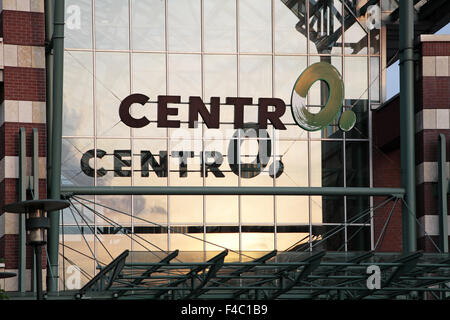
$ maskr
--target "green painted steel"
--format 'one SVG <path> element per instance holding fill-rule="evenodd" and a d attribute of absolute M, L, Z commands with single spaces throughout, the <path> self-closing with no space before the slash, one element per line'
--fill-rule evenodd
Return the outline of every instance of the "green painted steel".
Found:
<path fill-rule="evenodd" d="M 51 152 L 52 124 L 52 116 L 53 88 L 52 84 L 53 74 L 52 41 L 53 27 L 53 12 L 54 0 L 45 0 L 44 4 L 45 18 L 45 49 L 46 79 L 46 118 L 47 140 L 47 189 L 49 194 L 50 192 L 51 162 Z"/>
<path fill-rule="evenodd" d="M 60 193 L 61 179 L 61 154 L 62 132 L 63 92 L 63 74 L 64 52 L 64 20 L 65 0 L 55 1 L 54 12 L 54 22 L 53 45 L 54 52 L 53 71 L 53 99 L 52 122 L 51 159 L 50 195 L 51 199 L 59 200 L 61 195 Z M 47 268 L 47 290 L 50 292 L 58 292 L 58 270 L 59 236 L 59 211 L 49 211 L 50 224 L 50 228 L 48 232 L 48 251 L 49 265 Z"/>
<path fill-rule="evenodd" d="M 439 246 L 442 252 L 448 252 L 448 224 L 447 220 L 448 214 L 447 202 L 448 198 L 448 182 L 446 170 L 446 139 L 444 134 L 440 134 L 438 140 L 438 196 L 439 218 Z"/>
<path fill-rule="evenodd" d="M 19 245 L 18 254 L 18 286 L 19 292 L 26 292 L 26 238 L 25 219 L 25 215 L 20 214 L 18 218 L 19 220 L 19 240 L 18 247 Z M 26 200 L 27 179 L 26 172 L 26 133 L 25 128 L 21 127 L 19 130 L 19 197 L 18 201 L 22 201 Z"/>
<path fill-rule="evenodd" d="M 73 186 L 63 185 L 61 188 L 61 193 L 66 196 L 79 195 L 287 195 L 328 195 L 341 196 L 345 195 L 362 196 L 391 196 L 401 197 L 405 194 L 405 190 L 401 188 L 388 188 L 340 187 L 177 187 L 129 186 L 97 186 L 93 187 L 87 186 Z"/>
<path fill-rule="evenodd" d="M 415 220 L 416 216 L 416 194 L 415 190 L 416 186 L 415 175 L 415 132 L 414 125 L 415 121 L 414 106 L 414 14 L 413 1 L 406 1 L 399 7 L 400 29 L 400 41 L 399 45 L 400 59 L 400 130 L 402 186 L 406 192 L 405 202 L 403 202 L 402 215 L 402 230 L 403 252 L 412 252 L 416 251 L 416 241 L 417 241 Z"/>

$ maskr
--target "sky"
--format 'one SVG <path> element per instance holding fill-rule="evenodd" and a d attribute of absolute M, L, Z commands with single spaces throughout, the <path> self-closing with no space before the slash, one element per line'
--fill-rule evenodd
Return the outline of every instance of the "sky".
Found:
<path fill-rule="evenodd" d="M 387 100 L 398 93 L 399 91 L 399 62 L 398 60 L 393 64 L 387 68 L 386 75 L 386 88 Z M 437 32 L 434 34 L 450 34 L 450 23 L 444 27 L 442 28 Z"/>

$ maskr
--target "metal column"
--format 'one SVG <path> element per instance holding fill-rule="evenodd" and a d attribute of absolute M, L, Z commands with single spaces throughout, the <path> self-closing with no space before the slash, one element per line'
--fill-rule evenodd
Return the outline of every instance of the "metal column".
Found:
<path fill-rule="evenodd" d="M 416 227 L 415 223 L 416 211 L 415 152 L 415 132 L 414 125 L 415 121 L 414 106 L 414 52 L 413 48 L 414 34 L 414 15 L 413 0 L 404 1 L 399 5 L 400 29 L 400 41 L 399 45 L 400 55 L 400 128 L 401 154 L 401 174 L 402 186 L 406 192 L 406 198 L 402 210 L 402 230 L 403 252 L 412 252 L 416 251 Z"/>
<path fill-rule="evenodd" d="M 54 12 L 54 22 L 53 45 L 54 52 L 53 59 L 53 99 L 52 122 L 51 157 L 50 199 L 60 200 L 61 172 L 61 151 L 62 129 L 63 85 L 63 69 L 64 47 L 64 22 L 65 0 L 55 1 Z M 49 265 L 47 269 L 47 292 L 58 292 L 58 264 L 59 230 L 59 211 L 49 211 L 50 227 L 48 234 L 48 251 Z"/>

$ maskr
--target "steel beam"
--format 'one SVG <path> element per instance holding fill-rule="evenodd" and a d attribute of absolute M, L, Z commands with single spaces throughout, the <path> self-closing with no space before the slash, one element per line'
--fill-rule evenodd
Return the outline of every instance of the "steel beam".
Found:
<path fill-rule="evenodd" d="M 405 1 L 399 6 L 400 22 L 400 39 L 399 43 L 400 71 L 400 130 L 401 164 L 401 176 L 402 186 L 406 192 L 406 198 L 403 204 L 402 217 L 402 230 L 403 252 L 412 252 L 416 251 L 416 227 L 415 223 L 416 211 L 416 201 L 415 160 L 415 130 L 414 126 L 415 122 L 414 103 L 414 12 L 413 1 Z"/>
<path fill-rule="evenodd" d="M 64 24 L 65 0 L 55 1 L 54 12 L 54 21 L 53 44 L 54 53 L 53 66 L 53 99 L 52 122 L 51 157 L 50 199 L 60 200 L 61 195 L 60 189 L 61 185 L 61 154 L 62 132 L 63 92 L 63 74 L 64 52 Z M 52 292 L 58 292 L 58 261 L 59 239 L 59 211 L 49 211 L 50 224 L 50 228 L 48 232 L 48 260 L 49 264 L 47 268 L 47 291 Z"/>
<path fill-rule="evenodd" d="M 404 188 L 383 188 L 349 187 L 345 188 L 341 187 L 182 187 L 173 187 L 129 186 L 97 186 L 93 187 L 85 186 L 73 186 L 63 185 L 61 188 L 61 193 L 67 196 L 78 195 L 323 195 L 342 196 L 346 195 L 359 196 L 390 196 L 402 197 L 405 193 Z"/>

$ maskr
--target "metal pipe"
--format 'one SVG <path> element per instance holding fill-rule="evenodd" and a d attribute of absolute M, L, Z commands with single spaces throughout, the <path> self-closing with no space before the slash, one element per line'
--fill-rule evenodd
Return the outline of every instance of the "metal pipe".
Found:
<path fill-rule="evenodd" d="M 19 215 L 18 220 L 19 237 L 18 250 L 18 292 L 26 292 L 26 240 L 25 215 Z M 19 128 L 19 197 L 18 201 L 23 201 L 27 200 L 27 196 L 26 192 L 27 188 L 26 159 L 26 132 L 24 127 Z"/>
<path fill-rule="evenodd" d="M 47 151 L 47 188 L 48 194 L 50 191 L 51 163 L 51 151 L 52 119 L 52 104 L 53 100 L 52 93 L 53 60 L 52 51 L 53 43 L 52 45 L 53 25 L 53 12 L 54 0 L 45 0 L 45 43 L 46 87 L 46 115 Z"/>
<path fill-rule="evenodd" d="M 71 186 L 63 185 L 61 188 L 61 193 L 69 196 L 72 195 L 327 195 L 340 196 L 344 195 L 363 196 L 369 195 L 376 196 L 391 196 L 401 197 L 405 194 L 405 190 L 401 188 L 383 188 L 351 187 L 346 188 L 338 187 L 164 187 L 142 186 L 135 186 L 131 187 L 125 186 L 97 186 L 93 187 L 81 186 Z"/>
<path fill-rule="evenodd" d="M 50 199 L 60 200 L 61 174 L 61 154 L 62 132 L 62 118 L 63 96 L 63 69 L 64 47 L 64 22 L 65 0 L 55 1 L 54 14 L 54 22 L 53 45 L 54 52 L 53 71 L 53 100 L 52 121 L 51 162 L 50 193 Z M 59 211 L 49 211 L 50 227 L 48 234 L 48 245 L 49 265 L 47 269 L 47 292 L 58 292 L 58 267 L 59 233 Z"/>
<path fill-rule="evenodd" d="M 414 51 L 413 47 L 414 41 L 414 14 L 413 1 L 403 1 L 399 7 L 400 29 L 400 39 L 399 43 L 400 61 L 400 130 L 401 152 L 401 176 L 402 186 L 406 192 L 406 198 L 402 208 L 402 230 L 403 252 L 412 252 L 416 251 L 416 227 L 415 223 L 416 211 L 415 150 L 415 130 L 414 125 L 415 121 L 414 106 Z"/>
<path fill-rule="evenodd" d="M 446 138 L 444 134 L 440 134 L 438 144 L 438 196 L 439 218 L 439 246 L 442 252 L 448 253 L 448 212 L 447 208 L 448 192 L 448 183 L 446 165 Z"/>
<path fill-rule="evenodd" d="M 42 285 L 42 249 L 40 245 L 33 245 L 34 249 L 36 265 L 36 275 L 37 295 L 37 300 L 43 300 Z"/>

